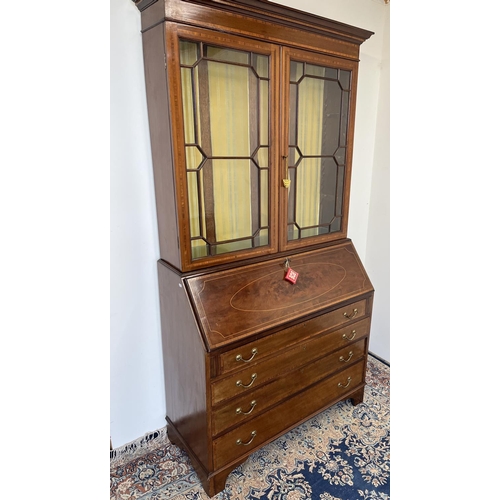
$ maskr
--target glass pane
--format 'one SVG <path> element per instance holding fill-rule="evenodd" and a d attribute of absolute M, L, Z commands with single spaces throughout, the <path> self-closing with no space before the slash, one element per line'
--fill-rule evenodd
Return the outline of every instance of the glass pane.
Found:
<path fill-rule="evenodd" d="M 325 68 L 325 78 L 336 80 L 338 79 L 338 70 L 334 68 L 328 68 Z"/>
<path fill-rule="evenodd" d="M 260 177 L 260 210 L 261 214 L 260 219 L 260 226 L 265 227 L 269 225 L 269 221 L 268 208 L 269 203 L 268 172 L 267 170 L 262 170 Z"/>
<path fill-rule="evenodd" d="M 306 64 L 306 74 L 308 75 L 324 77 L 325 75 L 325 69 L 327 69 L 323 67 L 310 64 Z"/>
<path fill-rule="evenodd" d="M 289 148 L 289 155 L 288 160 L 289 166 L 297 166 L 300 162 L 302 158 L 302 154 L 298 148 Z"/>
<path fill-rule="evenodd" d="M 340 83 L 342 87 L 343 90 L 350 90 L 351 71 L 340 70 Z"/>
<path fill-rule="evenodd" d="M 192 88 L 192 76 L 190 68 L 181 68 L 182 94 L 184 126 L 185 143 L 195 143 L 194 113 L 194 108 Z"/>
<path fill-rule="evenodd" d="M 321 226 L 317 227 L 315 227 L 303 229 L 301 231 L 301 238 L 310 237 L 319 235 L 324 234 L 328 234 L 329 230 L 329 227 Z"/>
<path fill-rule="evenodd" d="M 349 112 L 349 92 L 342 92 L 342 107 L 341 111 L 340 138 L 340 143 L 339 141 L 340 146 L 347 146 L 347 127 Z"/>
<path fill-rule="evenodd" d="M 305 64 L 305 75 L 296 84 L 299 65 L 292 61 L 290 84 L 289 148 L 288 171 L 291 182 L 288 198 L 288 240 L 307 238 L 340 230 L 344 192 L 344 182 L 350 96 L 350 92 L 342 89 L 350 87 L 350 72 L 311 64 Z M 345 87 L 341 87 L 337 78 L 341 78 Z"/>
<path fill-rule="evenodd" d="M 191 241 L 191 245 L 192 259 L 196 259 L 208 256 L 208 246 L 204 240 L 203 240 L 197 239 L 199 240 L 193 240 Z"/>
<path fill-rule="evenodd" d="M 259 235 L 255 237 L 255 239 L 254 246 L 258 247 L 259 246 L 268 245 L 269 242 L 268 231 L 267 229 L 262 229 L 259 233 Z"/>
<path fill-rule="evenodd" d="M 297 145 L 297 104 L 298 90 L 298 86 L 294 84 L 290 84 L 290 93 L 289 100 L 290 98 L 289 121 L 289 141 L 290 145 Z"/>
<path fill-rule="evenodd" d="M 341 217 L 337 218 L 332 222 L 330 232 L 337 232 L 341 230 Z"/>
<path fill-rule="evenodd" d="M 269 148 L 267 147 L 262 147 L 258 149 L 257 154 L 255 157 L 255 161 L 256 161 L 259 167 L 267 168 L 269 165 Z"/>
<path fill-rule="evenodd" d="M 339 136 L 341 125 L 339 118 L 341 105 L 342 93 L 337 81 L 325 81 L 324 92 L 324 99 L 325 103 L 323 116 L 322 131 L 323 136 L 321 152 L 322 155 L 333 155 L 339 144 Z"/>
<path fill-rule="evenodd" d="M 333 155 L 338 146 L 340 121 L 339 121 L 341 97 L 342 92 L 337 82 L 327 81 L 321 79 L 305 77 L 299 85 L 298 122 L 298 133 L 297 144 L 303 155 L 307 156 L 327 154 Z"/>
<path fill-rule="evenodd" d="M 300 164 L 296 169 L 297 180 L 296 195 L 296 221 L 300 228 L 317 225 L 319 220 L 320 192 L 320 184 L 321 162 L 321 158 L 304 158 Z"/>
<path fill-rule="evenodd" d="M 323 108 L 324 88 L 324 81 L 320 79 L 305 77 L 299 85 L 298 124 L 298 146 L 304 155 L 321 155 L 322 137 Z"/>
<path fill-rule="evenodd" d="M 336 213 L 338 216 L 342 215 L 342 206 L 343 188 L 345 171 L 344 167 L 338 167 L 337 193 L 337 200 Z"/>
<path fill-rule="evenodd" d="M 299 232 L 298 228 L 294 225 L 289 224 L 291 225 L 288 226 L 288 240 L 295 240 L 299 239 Z"/>
<path fill-rule="evenodd" d="M 321 158 L 320 188 L 319 220 L 319 224 L 329 225 L 335 216 L 335 206 L 337 190 L 337 165 L 332 158 Z"/>
<path fill-rule="evenodd" d="M 311 228 L 303 229 L 301 232 L 301 238 L 316 236 L 319 234 L 319 231 L 317 227 L 313 227 L 315 228 Z"/>
<path fill-rule="evenodd" d="M 265 146 L 269 144 L 269 82 L 266 80 L 260 80 L 260 94 L 259 98 L 260 110 L 260 139 L 260 145 Z"/>
<path fill-rule="evenodd" d="M 334 156 L 338 164 L 341 165 L 345 164 L 346 156 L 346 149 L 344 148 L 339 148 L 335 153 L 335 155 Z"/>
<path fill-rule="evenodd" d="M 183 109 L 185 125 L 184 132 L 189 216 L 193 258 L 199 258 L 268 244 L 269 206 L 269 56 L 203 44 L 201 54 L 197 44 L 181 43 L 184 64 L 192 64 L 198 55 L 205 54 L 190 68 L 181 68 Z"/>
<path fill-rule="evenodd" d="M 304 64 L 296 61 L 291 61 L 290 66 L 290 81 L 293 82 L 297 82 L 303 75 L 304 69 Z"/>
<path fill-rule="evenodd" d="M 257 54 L 252 54 L 252 65 L 257 74 L 261 78 L 269 78 L 268 60 L 268 56 L 261 55 Z"/>
<path fill-rule="evenodd" d="M 252 239 L 247 239 L 245 240 L 241 240 L 233 242 L 220 244 L 214 246 L 214 253 L 217 255 L 233 251 L 243 250 L 252 248 Z"/>
<path fill-rule="evenodd" d="M 199 167 L 203 160 L 203 157 L 200 152 L 196 146 L 189 146 L 185 148 L 186 150 L 186 166 L 187 170 L 195 170 Z"/>
<path fill-rule="evenodd" d="M 216 241 L 223 241 L 252 236 L 252 201 L 251 178 L 251 162 L 247 160 L 213 160 L 213 183 L 218 189 L 214 189 L 214 210 L 216 234 Z"/>
<path fill-rule="evenodd" d="M 247 156 L 251 155 L 250 146 L 250 131 L 249 114 L 250 110 L 249 93 L 249 79 L 256 78 L 254 73 L 245 67 L 224 64 L 210 61 L 208 65 L 209 109 L 212 156 Z"/>
<path fill-rule="evenodd" d="M 288 222 L 292 224 L 295 220 L 295 195 L 296 173 L 296 168 L 288 168 L 288 177 L 290 181 L 290 185 L 288 191 Z"/>
<path fill-rule="evenodd" d="M 189 197 L 190 230 L 191 236 L 199 236 L 201 235 L 200 231 L 199 206 L 198 187 L 197 172 L 189 172 L 187 174 Z"/>
<path fill-rule="evenodd" d="M 195 64 L 199 57 L 198 44 L 194 42 L 184 41 L 186 40 L 180 40 L 180 61 L 181 65 L 186 65 L 191 66 Z"/>
<path fill-rule="evenodd" d="M 249 63 L 249 58 L 250 54 L 246 52 L 230 49 L 218 47 L 209 46 L 205 46 L 206 55 L 205 55 L 208 59 L 212 59 L 220 61 L 236 63 L 248 65 Z"/>

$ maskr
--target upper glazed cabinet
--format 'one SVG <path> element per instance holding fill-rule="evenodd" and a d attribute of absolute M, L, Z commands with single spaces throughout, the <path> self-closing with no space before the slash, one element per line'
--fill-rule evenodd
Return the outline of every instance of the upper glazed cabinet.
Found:
<path fill-rule="evenodd" d="M 157 204 L 161 258 L 184 272 L 226 263 L 299 249 L 346 238 L 347 232 L 359 45 L 373 33 L 259 0 L 224 1 L 220 0 L 140 0 L 137 4 L 142 13 L 144 55 Z"/>

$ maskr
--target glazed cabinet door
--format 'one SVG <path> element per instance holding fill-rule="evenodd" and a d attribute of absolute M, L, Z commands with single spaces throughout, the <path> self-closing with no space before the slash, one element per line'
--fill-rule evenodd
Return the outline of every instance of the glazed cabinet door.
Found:
<path fill-rule="evenodd" d="M 281 210 L 280 235 L 281 249 L 285 250 L 347 237 L 347 221 L 354 121 L 354 115 L 357 73 L 357 62 L 288 48 L 284 48 L 282 64 L 284 108 L 284 133 L 282 138 L 281 173 L 282 178 L 280 206 Z"/>
<path fill-rule="evenodd" d="M 278 245 L 277 213 L 278 205 L 276 190 L 271 187 L 277 183 L 278 145 L 276 124 L 278 87 L 279 46 L 222 33 L 167 23 L 167 61 L 174 147 L 179 235 L 183 271 L 276 252 Z"/>

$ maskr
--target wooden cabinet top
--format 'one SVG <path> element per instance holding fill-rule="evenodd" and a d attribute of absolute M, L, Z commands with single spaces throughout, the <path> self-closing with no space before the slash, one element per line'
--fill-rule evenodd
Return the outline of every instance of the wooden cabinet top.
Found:
<path fill-rule="evenodd" d="M 140 11 L 147 14 L 143 16 L 143 29 L 147 29 L 156 23 L 166 20 L 182 22 L 188 20 L 192 23 L 200 22 L 205 25 L 209 22 L 224 22 L 224 16 L 229 15 L 233 17 L 233 23 L 237 23 L 235 17 L 242 16 L 248 17 L 263 23 L 268 23 L 285 28 L 296 29 L 320 35 L 341 39 L 359 45 L 371 36 L 373 32 L 278 4 L 265 0 L 133 0 Z M 245 23 L 243 19 L 242 28 Z M 207 16 L 210 11 L 211 15 Z"/>
<path fill-rule="evenodd" d="M 269 261 L 228 270 L 190 277 L 185 280 L 205 343 L 210 351 L 288 323 L 313 316 L 318 313 L 373 291 L 372 285 L 351 242 L 347 242 L 333 247 L 306 252 L 289 257 L 291 268 L 300 274 L 295 285 L 285 280 L 285 258 L 281 257 Z"/>

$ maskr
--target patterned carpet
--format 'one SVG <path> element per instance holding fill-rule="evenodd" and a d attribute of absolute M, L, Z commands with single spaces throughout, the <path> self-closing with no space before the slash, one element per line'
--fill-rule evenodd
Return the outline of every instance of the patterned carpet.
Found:
<path fill-rule="evenodd" d="M 242 500 L 246 499 L 279 500 L 389 500 L 390 482 L 390 398 L 390 367 L 369 355 L 364 402 L 355 407 L 349 402 L 340 402 L 251 455 L 248 460 L 233 471 L 228 477 L 225 490 L 214 497 L 214 500 Z M 112 451 L 110 460 L 111 500 L 205 500 L 209 498 L 203 490 L 186 454 L 168 441 L 165 428 L 122 448 Z"/>

